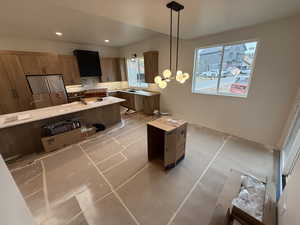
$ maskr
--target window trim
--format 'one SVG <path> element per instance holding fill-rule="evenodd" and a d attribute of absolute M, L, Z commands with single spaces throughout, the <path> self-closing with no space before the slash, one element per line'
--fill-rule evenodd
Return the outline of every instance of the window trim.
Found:
<path fill-rule="evenodd" d="M 249 93 L 255 68 L 256 64 L 256 60 L 257 54 L 260 44 L 260 40 L 258 39 L 249 39 L 245 40 L 232 42 L 229 42 L 217 44 L 214 44 L 202 46 L 195 48 L 194 53 L 194 64 L 193 68 L 192 89 L 192 94 L 201 94 L 206 95 L 221 96 L 230 97 L 247 98 Z M 254 55 L 252 69 L 250 75 L 248 90 L 246 95 L 238 95 L 221 92 L 219 92 L 219 84 L 221 80 L 221 76 L 222 68 L 223 62 L 222 64 L 224 53 L 224 48 L 227 46 L 240 44 L 244 43 L 248 43 L 246 42 L 257 42 L 255 53 Z M 214 47 L 222 47 L 221 66 L 218 77 L 218 82 L 217 86 L 216 93 L 203 92 L 199 91 L 194 91 L 195 79 L 195 73 L 198 55 L 197 52 L 199 49 L 212 48 Z"/>

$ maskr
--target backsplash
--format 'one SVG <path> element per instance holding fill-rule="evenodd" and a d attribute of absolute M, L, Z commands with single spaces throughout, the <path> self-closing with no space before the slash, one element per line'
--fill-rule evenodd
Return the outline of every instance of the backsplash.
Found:
<path fill-rule="evenodd" d="M 68 92 L 74 92 L 81 91 L 86 89 L 101 88 L 106 88 L 109 90 L 123 89 L 128 88 L 128 82 L 126 81 L 123 81 L 119 82 L 105 82 L 101 83 L 97 82 L 90 82 L 80 85 L 72 85 L 66 86 L 67 93 Z"/>

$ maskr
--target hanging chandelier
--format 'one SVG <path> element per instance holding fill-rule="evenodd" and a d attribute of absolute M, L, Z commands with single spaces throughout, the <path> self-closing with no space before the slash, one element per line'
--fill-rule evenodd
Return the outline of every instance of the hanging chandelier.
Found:
<path fill-rule="evenodd" d="M 161 88 L 163 89 L 167 87 L 168 82 L 175 79 L 177 81 L 182 84 L 188 79 L 189 79 L 190 75 L 187 73 L 183 73 L 183 71 L 182 70 L 178 70 L 179 47 L 179 36 L 180 16 L 180 11 L 184 9 L 184 6 L 174 1 L 172 1 L 166 5 L 170 10 L 170 54 L 169 69 L 165 69 L 162 74 L 162 76 L 160 75 L 156 76 L 154 80 L 157 85 Z M 177 26 L 176 53 L 176 57 L 175 72 L 173 76 L 172 72 L 172 52 L 173 26 L 173 11 L 177 12 Z"/>

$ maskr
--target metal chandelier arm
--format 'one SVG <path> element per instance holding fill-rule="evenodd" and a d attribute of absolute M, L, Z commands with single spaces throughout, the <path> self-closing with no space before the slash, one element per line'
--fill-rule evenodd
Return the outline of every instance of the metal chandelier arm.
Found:
<path fill-rule="evenodd" d="M 180 11 L 178 11 L 178 15 L 177 28 L 177 41 L 176 56 L 176 71 L 175 69 L 176 73 L 178 70 L 178 66 L 179 50 L 179 35 L 180 19 Z"/>
<path fill-rule="evenodd" d="M 172 16 L 173 11 L 174 10 L 170 9 L 170 64 L 169 62 L 170 66 L 170 71 L 172 68 L 172 29 L 173 25 L 172 21 L 173 15 Z"/>

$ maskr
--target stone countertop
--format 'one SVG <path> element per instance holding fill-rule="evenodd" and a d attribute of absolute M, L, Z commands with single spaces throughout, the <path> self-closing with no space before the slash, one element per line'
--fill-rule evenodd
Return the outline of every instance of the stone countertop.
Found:
<path fill-rule="evenodd" d="M 144 96 L 151 96 L 160 95 L 160 93 L 159 92 L 155 92 L 144 90 L 136 90 L 135 92 L 129 91 L 131 89 L 129 88 L 122 89 L 118 88 L 116 89 L 108 89 L 107 91 L 108 93 L 117 92 L 122 92 L 126 93 L 139 95 Z M 105 87 L 83 87 L 79 85 L 78 86 L 69 88 L 67 88 L 67 93 L 74 93 L 81 92 L 86 90 L 95 89 L 102 89 Z"/>
<path fill-rule="evenodd" d="M 160 93 L 158 92 L 147 91 L 141 90 L 137 90 L 133 92 L 132 92 L 128 90 L 119 90 L 119 92 L 127 93 L 132 94 L 140 95 L 149 97 L 152 96 L 160 95 Z"/>
<path fill-rule="evenodd" d="M 19 112 L 1 115 L 0 116 L 0 129 L 2 129 L 23 124 L 41 120 L 55 117 L 63 115 L 82 111 L 102 107 L 107 105 L 118 104 L 126 100 L 110 96 L 103 98 L 103 101 L 91 103 L 86 105 L 78 101 L 61 105 L 54 106 L 37 109 Z"/>

